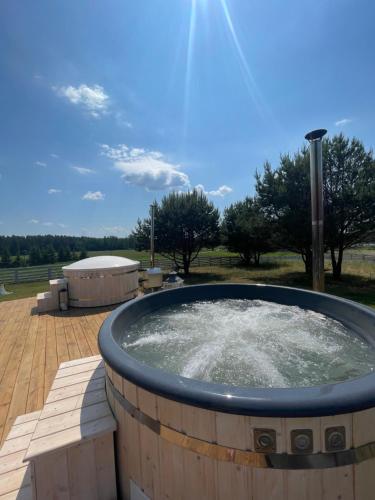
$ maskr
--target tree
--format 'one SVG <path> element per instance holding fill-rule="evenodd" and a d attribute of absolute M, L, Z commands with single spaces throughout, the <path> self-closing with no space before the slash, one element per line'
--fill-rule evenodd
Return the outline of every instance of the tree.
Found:
<path fill-rule="evenodd" d="M 48 263 L 54 263 L 56 260 L 56 256 L 55 251 L 52 245 L 48 245 L 42 252 L 42 262 L 47 264 Z"/>
<path fill-rule="evenodd" d="M 366 151 L 363 144 L 356 138 L 349 140 L 342 134 L 326 140 L 323 145 L 324 167 L 325 235 L 325 242 L 330 252 L 334 279 L 340 279 L 341 275 L 344 250 L 356 244 L 366 241 L 368 237 L 375 229 L 375 164 L 372 151 Z"/>
<path fill-rule="evenodd" d="M 39 247 L 35 247 L 31 248 L 29 256 L 29 264 L 32 266 L 40 264 L 42 262 L 42 258 L 41 253 Z"/>
<path fill-rule="evenodd" d="M 79 258 L 80 260 L 85 259 L 89 256 L 88 255 L 86 251 L 86 250 L 83 249 L 83 251 L 82 249 L 79 255 Z"/>
<path fill-rule="evenodd" d="M 228 250 L 239 253 L 241 258 L 246 265 L 250 265 L 252 261 L 255 265 L 259 265 L 260 255 L 271 250 L 271 240 L 272 232 L 271 225 L 266 219 L 259 204 L 253 198 L 247 197 L 244 201 L 238 202 L 225 209 L 222 227 L 223 242 Z"/>
<path fill-rule="evenodd" d="M 1 255 L 1 263 L 2 267 L 10 267 L 11 265 L 11 257 L 8 248 L 4 248 Z"/>
<path fill-rule="evenodd" d="M 312 273 L 311 226 L 309 154 L 307 148 L 303 148 L 292 157 L 288 155 L 281 156 L 279 167 L 273 171 L 269 162 L 265 162 L 263 176 L 256 174 L 256 181 L 257 201 L 263 209 L 266 219 L 273 226 L 274 240 L 279 247 L 300 254 L 305 265 L 305 272 Z"/>
<path fill-rule="evenodd" d="M 219 212 L 201 191 L 194 190 L 187 193 L 172 193 L 162 199 L 160 205 L 156 203 L 155 214 L 155 251 L 172 260 L 176 266 L 184 269 L 185 274 L 189 273 L 191 263 L 195 260 L 202 248 L 210 248 L 216 246 L 219 242 Z M 138 220 L 137 225 L 132 234 L 136 241 L 136 245 L 139 250 L 150 249 L 150 217 L 142 221 Z"/>
<path fill-rule="evenodd" d="M 366 151 L 362 143 L 356 138 L 349 140 L 341 134 L 332 138 L 323 140 L 323 172 L 324 194 L 324 236 L 325 246 L 330 252 L 334 279 L 340 279 L 341 275 L 343 255 L 345 249 L 362 242 L 368 241 L 370 235 L 375 233 L 375 164 L 372 151 Z M 279 246 L 301 254 L 304 261 L 306 272 L 311 273 L 312 254 L 311 249 L 311 210 L 309 160 L 309 151 L 305 147 L 291 158 L 288 154 L 281 157 L 280 166 L 273 171 L 269 163 L 265 163 L 263 176 L 257 174 L 256 179 L 257 198 L 270 222 L 275 222 L 275 235 Z"/>

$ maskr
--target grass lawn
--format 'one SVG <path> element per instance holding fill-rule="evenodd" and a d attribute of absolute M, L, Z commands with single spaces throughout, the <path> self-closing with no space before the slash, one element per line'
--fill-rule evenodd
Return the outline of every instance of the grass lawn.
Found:
<path fill-rule="evenodd" d="M 12 294 L 4 296 L 5 297 L 0 297 L 0 303 L 5 301 L 18 299 L 25 298 L 33 296 L 36 296 L 37 293 L 47 291 L 49 290 L 49 281 L 40 281 L 38 282 L 31 282 L 15 284 L 7 284 L 5 288 L 8 291 L 13 292 Z"/>
<path fill-rule="evenodd" d="M 234 267 L 225 267 L 193 268 L 192 273 L 185 280 L 185 284 L 221 283 L 227 282 L 238 283 L 260 283 L 280 285 L 311 289 L 311 281 L 304 271 L 303 263 L 291 261 L 281 261 L 278 263 L 265 263 L 258 268 Z M 363 303 L 364 304 L 375 308 L 375 264 L 364 262 L 349 262 L 344 264 L 342 280 L 339 282 L 332 280 L 332 276 L 329 269 L 326 275 L 326 292 Z"/>
<path fill-rule="evenodd" d="M 260 283 L 273 284 L 306 288 L 311 288 L 310 278 L 304 273 L 303 263 L 299 261 L 280 261 L 276 263 L 265 263 L 258 268 L 234 267 L 208 267 L 192 268 L 192 272 L 185 280 L 185 284 L 220 283 L 226 282 L 241 283 Z M 340 282 L 333 281 L 327 261 L 326 286 L 326 292 L 354 300 L 375 308 L 375 263 L 363 261 L 346 261 L 343 266 L 343 276 Z M 10 291 L 14 294 L 0 298 L 0 302 L 7 300 L 12 300 L 36 295 L 39 291 L 47 291 L 49 287 L 48 282 L 25 283 L 5 286 Z"/>
<path fill-rule="evenodd" d="M 112 251 L 92 251 L 87 253 L 89 257 L 104 255 L 112 255 L 124 257 L 131 259 L 138 260 L 150 260 L 150 252 L 146 251 L 126 250 L 114 250 Z M 212 250 L 202 250 L 199 255 L 201 257 L 219 257 L 234 256 L 238 257 L 238 254 L 230 252 L 224 249 L 216 249 Z M 156 259 L 165 257 L 158 254 L 155 254 Z"/>

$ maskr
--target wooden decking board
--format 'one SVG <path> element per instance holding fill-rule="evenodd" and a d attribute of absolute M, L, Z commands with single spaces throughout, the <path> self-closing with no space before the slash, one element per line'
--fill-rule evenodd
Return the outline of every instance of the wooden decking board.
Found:
<path fill-rule="evenodd" d="M 60 378 L 61 378 L 85 372 L 90 371 L 99 367 L 103 367 L 104 366 L 103 361 L 99 359 L 100 360 L 94 360 L 93 362 L 81 364 L 69 367 L 60 367 L 60 368 L 56 375 L 56 380 Z"/>
<path fill-rule="evenodd" d="M 98 349 L 96 343 L 97 334 L 104 319 L 114 307 L 83 310 L 72 310 L 39 315 L 35 313 L 36 299 L 30 298 L 4 302 L 0 302 L 0 446 L 4 440 L 9 430 L 16 417 L 25 413 L 33 412 L 42 408 L 56 373 L 58 365 L 62 362 L 68 362 L 84 357 L 98 354 Z M 94 391 L 103 387 L 104 381 L 88 381 L 83 380 L 77 385 Z M 77 388 L 69 388 L 64 394 L 64 398 L 74 394 Z M 59 398 L 59 392 L 54 397 Z"/>
<path fill-rule="evenodd" d="M 86 393 L 69 397 L 50 403 L 46 403 L 41 413 L 40 420 L 61 414 L 81 408 L 105 401 L 107 396 L 105 395 L 104 386 L 100 389 L 95 391 L 91 391 Z"/>
<path fill-rule="evenodd" d="M 76 444 L 89 438 L 98 437 L 109 432 L 114 432 L 116 428 L 112 414 L 102 418 L 93 420 L 83 424 L 55 433 L 52 441 L 49 435 L 33 440 L 28 449 L 26 459 L 28 460 L 40 455 L 55 452 L 58 448 L 63 447 L 65 448 Z"/>
<path fill-rule="evenodd" d="M 81 394 L 82 390 L 86 391 L 86 393 L 91 391 L 95 391 L 99 389 L 104 388 L 105 382 L 103 378 L 99 378 L 94 380 L 89 380 L 56 390 L 52 391 L 47 398 L 47 402 L 50 403 L 72 396 L 76 395 Z"/>

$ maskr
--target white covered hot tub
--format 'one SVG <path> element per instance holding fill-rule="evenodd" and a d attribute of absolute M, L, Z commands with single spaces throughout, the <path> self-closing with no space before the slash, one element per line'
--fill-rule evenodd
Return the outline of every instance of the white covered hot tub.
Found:
<path fill-rule="evenodd" d="M 140 263 L 126 258 L 115 256 L 99 256 L 84 259 L 63 267 L 63 273 L 68 282 L 69 300 L 69 305 L 73 307 L 92 307 L 101 306 L 119 303 L 134 298 L 138 292 L 138 270 Z"/>

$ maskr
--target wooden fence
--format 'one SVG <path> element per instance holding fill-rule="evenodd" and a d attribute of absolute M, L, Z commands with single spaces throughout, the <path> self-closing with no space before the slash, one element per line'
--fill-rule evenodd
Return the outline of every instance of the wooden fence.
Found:
<path fill-rule="evenodd" d="M 28 282 L 46 281 L 52 279 L 63 277 L 62 268 L 62 263 L 50 265 L 0 269 L 0 283 L 8 284 Z M 195 259 L 191 266 L 196 267 L 231 266 L 237 266 L 240 262 L 240 258 L 235 256 L 225 257 L 217 257 L 203 256 Z M 348 253 L 344 255 L 345 260 L 366 261 L 370 261 L 375 263 L 375 255 Z M 260 258 L 264 262 L 273 262 L 283 260 L 294 260 L 301 258 L 297 255 L 287 255 L 281 256 L 265 255 Z M 163 257 L 162 259 L 157 259 L 155 263 L 156 267 L 161 267 L 165 272 L 173 269 L 174 265 L 172 261 Z M 149 260 L 140 260 L 141 268 L 146 268 L 150 266 Z M 324 259 L 330 259 L 327 254 Z"/>

